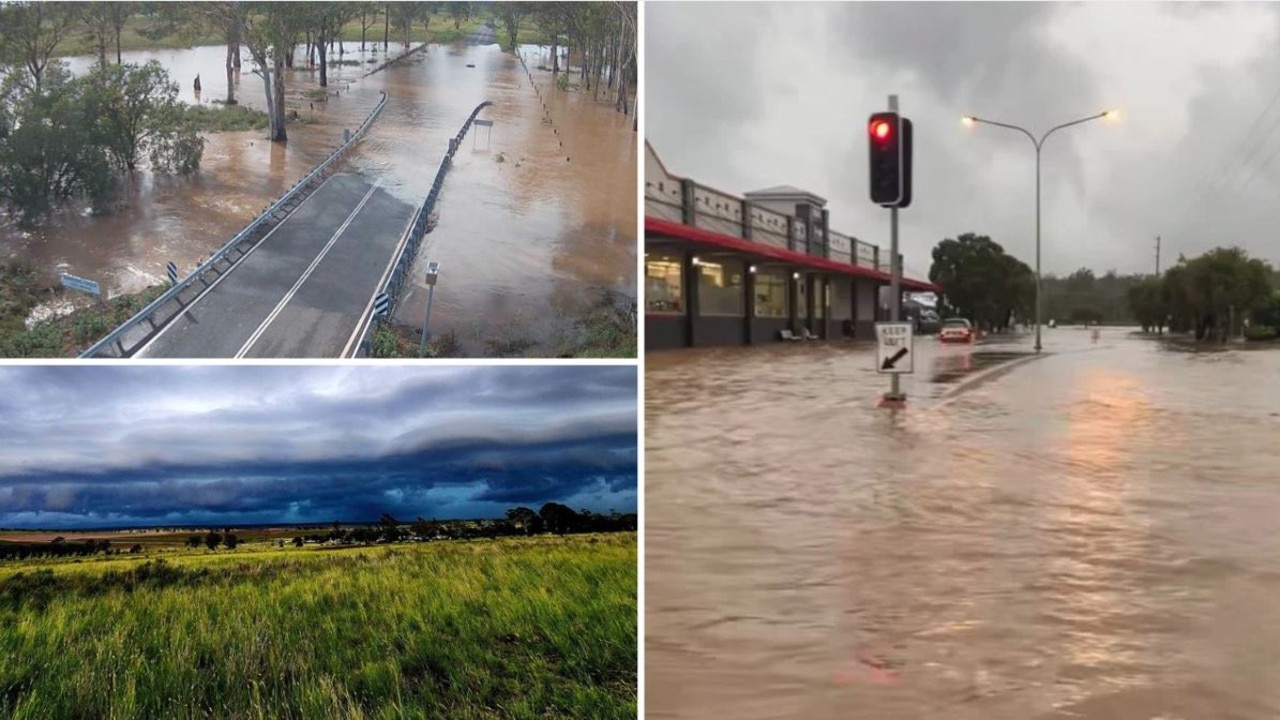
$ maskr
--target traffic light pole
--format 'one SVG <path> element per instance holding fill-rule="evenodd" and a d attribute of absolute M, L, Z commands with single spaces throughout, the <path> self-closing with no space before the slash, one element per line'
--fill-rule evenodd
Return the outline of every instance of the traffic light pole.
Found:
<path fill-rule="evenodd" d="M 891 287 L 890 320 L 895 323 L 901 320 L 901 268 L 899 256 L 898 217 L 899 208 L 894 205 L 891 209 L 891 236 L 890 240 L 891 268 L 890 289 Z M 901 393 L 899 373 L 891 373 L 891 391 L 886 400 L 897 402 L 905 402 L 905 396 Z M 899 112 L 897 95 L 890 95 L 888 99 L 890 111 L 895 113 Z"/>

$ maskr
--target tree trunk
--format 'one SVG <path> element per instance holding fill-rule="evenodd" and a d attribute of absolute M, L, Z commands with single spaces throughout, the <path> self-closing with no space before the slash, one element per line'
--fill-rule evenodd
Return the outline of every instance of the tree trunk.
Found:
<path fill-rule="evenodd" d="M 621 64 L 622 50 L 622 40 L 620 36 L 616 41 L 613 65 L 610 67 L 610 74 L 609 89 L 613 90 L 617 77 L 619 68 Z"/>
<path fill-rule="evenodd" d="M 233 82 L 235 46 L 229 41 L 227 46 L 226 69 L 227 88 L 226 105 L 235 105 L 236 101 L 234 91 L 234 80 Z"/>
<path fill-rule="evenodd" d="M 116 43 L 117 65 L 122 64 L 122 57 L 121 38 L 123 26 L 128 17 L 122 15 L 121 5 L 117 4 L 113 6 L 112 16 L 114 35 Z"/>
<path fill-rule="evenodd" d="M 274 140 L 278 131 L 278 118 L 274 102 L 272 91 L 272 76 L 271 71 L 264 63 L 260 61 L 260 65 L 262 69 L 261 76 L 263 78 L 269 124 L 268 131 L 269 139 Z"/>
<path fill-rule="evenodd" d="M 237 71 L 240 71 L 242 66 L 241 55 L 241 49 L 239 41 L 237 36 L 235 52 L 235 57 L 234 66 Z"/>
<path fill-rule="evenodd" d="M 551 52 L 553 63 L 552 71 L 553 75 L 559 72 L 558 57 L 558 48 L 557 44 L 558 38 L 557 34 L 553 33 L 552 37 Z"/>
<path fill-rule="evenodd" d="M 274 61 L 275 68 L 274 73 L 273 90 L 275 111 L 278 117 L 278 124 L 275 135 L 271 140 L 275 142 L 287 142 L 285 103 L 284 59 L 277 57 Z"/>
<path fill-rule="evenodd" d="M 365 45 L 367 25 L 367 13 L 362 11 L 361 16 L 361 24 L 362 28 L 361 37 L 361 45 L 360 47 L 362 54 L 365 50 Z"/>
<path fill-rule="evenodd" d="M 325 38 L 321 35 L 318 39 L 317 45 L 318 47 L 318 57 L 320 65 L 320 87 L 327 87 L 327 71 L 326 48 Z"/>
<path fill-rule="evenodd" d="M 384 3 L 383 13 L 384 11 L 384 53 L 389 51 L 389 4 Z"/>

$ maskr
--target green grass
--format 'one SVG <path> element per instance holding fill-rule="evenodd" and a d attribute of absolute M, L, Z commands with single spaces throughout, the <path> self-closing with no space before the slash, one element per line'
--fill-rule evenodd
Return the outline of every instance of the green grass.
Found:
<path fill-rule="evenodd" d="M 32 266 L 21 263 L 0 264 L 0 347 L 4 337 L 25 331 L 25 319 L 35 307 L 45 300 L 54 296 L 56 289 L 42 279 Z"/>
<path fill-rule="evenodd" d="M 210 133 L 255 130 L 264 130 L 268 124 L 268 116 L 265 112 L 240 105 L 228 105 L 216 104 L 208 105 L 185 106 L 187 119 L 194 124 L 197 131 Z"/>
<path fill-rule="evenodd" d="M 128 319 L 165 291 L 165 286 L 155 286 L 136 294 L 113 297 L 100 306 L 96 303 L 66 315 L 43 321 L 27 329 L 24 324 L 25 317 L 40 302 L 55 298 L 67 292 L 59 287 L 41 284 L 33 272 L 15 272 L 12 267 L 0 269 L 0 298 L 4 298 L 4 310 L 0 312 L 0 358 L 43 358 L 74 357 Z"/>
<path fill-rule="evenodd" d="M 117 559 L 53 564 L 0 578 L 0 715 L 21 719 L 75 717 L 114 718 L 634 718 L 637 711 L 637 547 L 634 533 L 594 536 L 431 543 L 339 551 L 307 549 L 177 554 L 168 562 Z"/>
<path fill-rule="evenodd" d="M 634 358 L 638 356 L 638 334 L 635 316 L 627 309 L 620 306 L 613 292 L 606 292 L 578 318 L 575 324 L 581 330 L 578 344 L 562 350 L 562 356 L 585 358 Z"/>
<path fill-rule="evenodd" d="M 371 335 L 371 348 L 369 357 L 383 359 L 406 358 L 418 358 L 421 344 L 421 334 L 414 328 L 396 325 L 381 319 L 375 326 Z M 461 356 L 461 348 L 456 335 L 452 330 L 435 333 L 428 339 L 425 350 L 425 358 L 453 358 Z"/>

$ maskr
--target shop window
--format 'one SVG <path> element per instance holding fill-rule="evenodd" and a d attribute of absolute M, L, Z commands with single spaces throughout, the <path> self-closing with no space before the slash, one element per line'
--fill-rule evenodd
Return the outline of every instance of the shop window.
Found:
<path fill-rule="evenodd" d="M 761 269 L 756 275 L 754 281 L 755 307 L 755 316 L 761 317 L 784 318 L 788 317 L 788 285 L 791 275 L 783 270 L 771 270 Z"/>
<path fill-rule="evenodd" d="M 743 278 L 743 261 L 727 260 L 723 262 L 714 262 L 702 261 L 698 267 L 698 311 L 700 316 L 742 316 L 744 311 Z"/>
<path fill-rule="evenodd" d="M 681 314 L 684 310 L 682 271 L 682 261 L 680 256 L 675 254 L 648 253 L 646 257 L 646 277 L 645 292 L 647 313 Z"/>

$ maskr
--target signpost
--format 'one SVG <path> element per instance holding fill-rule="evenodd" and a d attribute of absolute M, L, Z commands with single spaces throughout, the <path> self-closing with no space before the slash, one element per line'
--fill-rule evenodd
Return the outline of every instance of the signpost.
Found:
<path fill-rule="evenodd" d="M 433 261 L 428 263 L 425 280 L 429 290 L 425 313 L 419 357 L 421 358 L 425 357 L 426 344 L 429 338 L 428 326 L 434 290 L 438 277 L 440 269 L 440 263 Z"/>
<path fill-rule="evenodd" d="M 885 322 L 876 324 L 877 345 L 876 362 L 876 372 L 882 374 L 891 374 L 895 376 L 902 374 L 912 374 L 914 370 L 914 344 L 913 325 L 908 322 Z"/>
<path fill-rule="evenodd" d="M 79 291 L 94 295 L 101 298 L 101 292 L 99 284 L 94 281 L 63 273 L 61 276 L 61 283 L 65 288 Z"/>
<path fill-rule="evenodd" d="M 473 124 L 478 127 L 487 127 L 488 129 L 486 136 L 486 147 L 488 147 L 491 140 L 492 129 L 494 122 L 491 120 L 476 119 Z M 473 136 L 473 149 L 475 148 L 475 144 L 478 133 Z"/>

